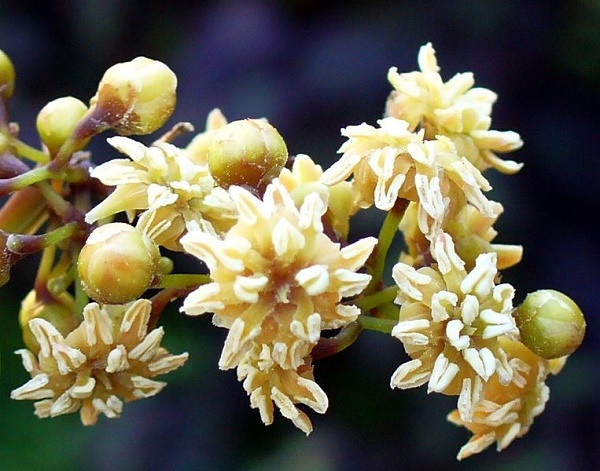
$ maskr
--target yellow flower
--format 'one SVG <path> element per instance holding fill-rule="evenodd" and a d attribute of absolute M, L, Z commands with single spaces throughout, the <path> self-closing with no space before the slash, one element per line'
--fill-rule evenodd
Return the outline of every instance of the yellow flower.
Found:
<path fill-rule="evenodd" d="M 155 242 L 172 250 L 180 250 L 178 239 L 186 230 L 186 224 L 194 221 L 204 230 L 217 233 L 228 229 L 236 219 L 236 213 L 226 191 L 216 187 L 206 165 L 198 165 L 189 160 L 180 149 L 168 143 L 163 142 L 147 147 L 140 143 L 125 137 L 118 136 L 107 139 L 109 143 L 132 159 L 114 159 L 98 166 L 91 171 L 91 175 L 105 184 L 117 187 L 109 196 L 86 215 L 86 222 L 90 223 L 123 211 L 127 212 L 130 222 L 138 210 L 145 210 L 139 217 L 138 227 L 150 236 Z"/>
<path fill-rule="evenodd" d="M 283 168 L 279 176 L 279 181 L 289 192 L 299 208 L 306 195 L 312 192 L 318 192 L 324 200 L 329 202 L 327 210 L 323 217 L 324 224 L 332 229 L 340 240 L 346 240 L 348 235 L 350 217 L 356 213 L 359 208 L 353 204 L 352 195 L 352 182 L 343 181 L 331 186 L 327 186 L 321 182 L 323 171 L 320 165 L 316 164 L 308 155 L 300 154 L 294 156 L 292 169 Z"/>
<path fill-rule="evenodd" d="M 497 256 L 497 269 L 504 269 L 517 264 L 521 260 L 523 249 L 520 245 L 501 244 L 491 243 L 498 233 L 492 226 L 503 211 L 501 203 L 490 201 L 494 216 L 485 216 L 471 205 L 465 205 L 451 218 L 445 218 L 444 223 L 441 229 L 452 237 L 457 254 L 465 263 L 465 267 L 468 271 L 474 267 L 476 258 L 480 253 L 495 252 Z M 403 234 L 409 253 L 402 253 L 399 261 L 418 268 L 428 265 L 431 257 L 430 252 L 430 242 L 419 228 L 419 206 L 415 203 L 410 203 L 404 215 L 399 227 Z"/>
<path fill-rule="evenodd" d="M 266 188 L 262 201 L 241 187 L 231 186 L 229 191 L 239 213 L 239 220 L 222 239 L 201 231 L 191 231 L 182 238 L 181 243 L 186 251 L 204 261 L 209 268 L 213 282 L 200 287 L 185 298 L 182 310 L 191 316 L 213 311 L 213 323 L 229 330 L 219 362 L 220 369 L 233 368 L 245 362 L 252 364 L 248 359 L 249 352 L 262 352 L 265 345 L 274 365 L 263 374 L 280 375 L 280 370 L 297 370 L 306 364 L 306 359 L 318 341 L 322 330 L 340 328 L 356 320 L 361 311 L 356 306 L 339 304 L 342 298 L 359 294 L 368 284 L 371 276 L 355 272 L 361 268 L 373 249 L 377 239 L 369 237 L 342 248 L 323 233 L 321 218 L 327 206 L 317 192 L 308 194 L 298 209 L 285 187 L 276 180 Z"/>
<path fill-rule="evenodd" d="M 529 429 L 535 417 L 542 413 L 549 398 L 549 389 L 544 382 L 549 372 L 557 374 L 555 365 L 537 356 L 520 343 L 501 336 L 499 341 L 514 372 L 513 379 L 507 384 L 500 383 L 497 377 L 493 377 L 485 384 L 479 404 L 471 411 L 461 410 L 460 403 L 458 408 L 449 414 L 448 420 L 457 425 L 465 427 L 473 433 L 473 437 L 461 449 L 457 456 L 459 460 L 480 452 L 496 442 L 498 451 L 505 449 L 515 438 L 523 436 Z M 558 366 L 561 368 L 567 358 L 563 358 Z"/>
<path fill-rule="evenodd" d="M 106 306 L 102 308 L 96 303 L 90 303 L 84 309 L 82 323 L 64 338 L 53 325 L 44 319 L 34 319 L 29 322 L 29 327 L 41 348 L 37 355 L 26 349 L 18 350 L 25 368 L 33 378 L 22 386 L 12 391 L 10 398 L 20 400 L 35 400 L 35 413 L 39 418 L 51 417 L 79 411 L 83 425 L 94 425 L 100 413 L 110 418 L 120 417 L 123 404 L 122 400 L 129 401 L 150 397 L 160 392 L 166 383 L 150 379 L 180 367 L 188 359 L 188 354 L 172 355 L 159 345 L 164 334 L 162 326 L 147 333 L 152 305 L 149 300 L 142 299 L 130 304 Z"/>
<path fill-rule="evenodd" d="M 392 376 L 391 387 L 412 388 L 428 382 L 428 392 L 440 392 L 450 395 L 460 394 L 459 402 L 476 404 L 483 382 L 487 381 L 496 373 L 501 383 L 507 383 L 512 378 L 512 372 L 497 338 L 504 335 L 516 335 L 518 331 L 512 316 L 514 289 L 510 284 L 495 284 L 497 269 L 495 252 L 478 255 L 473 269 L 467 273 L 463 262 L 456 254 L 452 240 L 448 235 L 441 233 L 436 239 L 431 253 L 437 263 L 431 266 L 417 269 L 400 262 L 393 267 L 393 277 L 399 287 L 396 303 L 401 304 L 398 323 L 391 334 L 401 340 L 411 360 L 401 365 Z"/>
<path fill-rule="evenodd" d="M 391 94 L 386 105 L 386 115 L 406 120 L 409 124 L 411 131 L 421 127 L 425 132 L 425 139 L 434 139 L 438 134 L 450 137 L 456 146 L 459 154 L 467 158 L 481 171 L 492 167 L 504 173 L 515 173 L 523 166 L 513 161 L 500 159 L 494 152 L 505 153 L 522 147 L 522 140 L 516 132 L 490 130 L 492 106 L 498 97 L 495 93 L 485 88 L 473 88 L 474 78 L 472 73 L 458 73 L 446 83 L 441 79 L 433 47 L 430 42 L 420 48 L 418 57 L 419 71 L 399 74 L 396 67 L 389 68 L 388 79 L 395 89 Z"/>
<path fill-rule="evenodd" d="M 440 135 L 434 140 L 422 141 L 422 132 L 416 134 L 408 130 L 408 123 L 399 119 L 389 117 L 378 121 L 379 129 L 366 124 L 344 128 L 341 133 L 349 139 L 338 150 L 344 155 L 323 173 L 322 182 L 328 185 L 336 185 L 354 173 L 355 202 L 362 207 L 368 207 L 374 203 L 377 208 L 387 211 L 391 209 L 398 197 L 419 203 L 419 228 L 425 234 L 435 234 L 443 225 L 445 220 L 453 217 L 456 210 L 468 202 L 485 215 L 492 216 L 495 209 L 482 192 L 492 189 L 488 182 L 468 160 L 458 155 L 452 140 Z"/>
<path fill-rule="evenodd" d="M 244 356 L 237 368 L 238 379 L 243 382 L 244 388 L 250 397 L 251 408 L 258 408 L 263 423 L 270 425 L 273 421 L 273 403 L 277 406 L 284 417 L 288 418 L 300 429 L 308 435 L 312 432 L 312 423 L 306 414 L 296 407 L 296 404 L 303 404 L 322 414 L 328 409 L 328 398 L 326 394 L 314 380 L 313 370 L 309 356 L 302 365 L 296 369 L 282 369 L 273 359 L 273 348 L 264 344 L 257 345 Z"/>

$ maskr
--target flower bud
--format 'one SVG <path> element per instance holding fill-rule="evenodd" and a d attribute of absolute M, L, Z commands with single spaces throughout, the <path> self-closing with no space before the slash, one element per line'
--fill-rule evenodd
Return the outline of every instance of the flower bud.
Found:
<path fill-rule="evenodd" d="M 172 272 L 174 268 L 174 264 L 173 260 L 167 257 L 163 256 L 161 256 L 158 263 L 157 268 L 157 273 L 161 275 L 166 275 L 172 273 Z"/>
<path fill-rule="evenodd" d="M 80 253 L 77 266 L 80 279 L 84 290 L 89 297 L 100 303 L 113 304 L 123 304 L 139 298 L 150 286 L 157 272 L 160 258 L 160 253 L 156 244 L 145 234 L 133 227 L 124 223 L 111 223 L 97 228 L 91 233 Z"/>
<path fill-rule="evenodd" d="M 106 71 L 99 84 L 97 93 L 91 100 L 91 106 L 96 108 L 93 115 L 95 119 L 99 119 L 106 125 L 122 135 L 137 134 L 149 134 L 160 128 L 172 114 L 176 101 L 176 94 L 177 78 L 171 69 L 161 62 L 144 57 L 138 57 L 128 62 L 115 64 Z"/>
<path fill-rule="evenodd" d="M 267 186 L 272 179 L 278 176 L 281 170 L 287 161 L 288 155 L 286 145 L 282 137 L 274 127 L 264 120 L 258 119 L 246 119 L 232 122 L 215 131 L 208 149 L 207 159 L 210 172 L 219 186 L 226 188 L 232 185 L 246 186 L 260 190 Z"/>
<path fill-rule="evenodd" d="M 48 321 L 65 337 L 80 324 L 75 309 L 75 302 L 71 294 L 67 292 L 63 292 L 58 295 L 53 295 L 49 293 L 44 297 L 39 297 L 35 290 L 31 290 L 22 302 L 21 309 L 19 313 L 19 322 L 21 326 L 24 344 L 30 351 L 37 355 L 40 350 L 40 345 L 31 331 L 29 327 L 29 321 L 35 318 L 40 318 Z"/>
<path fill-rule="evenodd" d="M 586 323 L 582 312 L 572 299 L 557 291 L 546 289 L 528 294 L 524 301 L 516 310 L 514 315 L 521 335 L 521 340 L 528 348 L 541 357 L 548 359 L 558 358 L 571 354 L 578 348 L 582 341 L 585 333 Z"/>
<path fill-rule="evenodd" d="M 88 110 L 87 106 L 81 101 L 73 97 L 69 96 L 59 98 L 48 103 L 42 108 L 38 114 L 36 121 L 36 127 L 42 141 L 46 146 L 52 155 L 56 153 L 67 139 L 71 136 L 76 127 Z"/>
<path fill-rule="evenodd" d="M 0 49 L 0 96 L 5 100 L 11 97 L 14 91 L 15 79 L 15 70 L 13 65 L 9 57 Z"/>

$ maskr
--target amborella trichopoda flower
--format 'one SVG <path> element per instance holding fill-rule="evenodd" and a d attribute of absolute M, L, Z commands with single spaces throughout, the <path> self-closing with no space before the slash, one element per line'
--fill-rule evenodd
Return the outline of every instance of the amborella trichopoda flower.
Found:
<path fill-rule="evenodd" d="M 49 322 L 40 318 L 29 320 L 29 328 L 40 346 L 39 353 L 35 354 L 26 349 L 18 350 L 25 368 L 31 376 L 31 380 L 11 392 L 11 399 L 35 401 L 35 413 L 39 418 L 51 417 L 79 411 L 83 425 L 94 425 L 101 413 L 112 419 L 120 416 L 124 400 L 128 402 L 153 396 L 162 390 L 167 383 L 151 379 L 181 367 L 188 357 L 188 353 L 173 355 L 159 345 L 165 333 L 161 326 L 148 332 L 152 302 L 142 299 L 126 305 L 112 305 L 101 307 L 93 302 L 84 307 L 82 323 L 65 337 Z"/>
<path fill-rule="evenodd" d="M 91 171 L 91 176 L 98 179 L 105 185 L 115 186 L 115 190 L 105 199 L 87 213 L 85 220 L 89 223 L 125 211 L 131 223 L 138 211 L 142 211 L 136 226 L 158 244 L 174 251 L 180 251 L 179 238 L 186 230 L 186 224 L 193 221 L 207 231 L 218 233 L 229 228 L 237 216 L 227 193 L 224 189 L 217 187 L 206 165 L 197 164 L 190 160 L 183 150 L 166 142 L 159 142 L 147 147 L 141 143 L 127 137 L 115 136 L 106 141 L 130 158 L 126 159 L 113 159 L 98 166 Z"/>
<path fill-rule="evenodd" d="M 322 174 L 322 182 L 328 185 L 338 184 L 352 175 L 355 205 L 365 208 L 375 205 L 378 209 L 389 211 L 399 197 L 418 203 L 418 220 L 419 230 L 428 237 L 433 237 L 467 202 L 487 217 L 495 215 L 493 206 L 483 193 L 491 189 L 490 184 L 470 161 L 459 154 L 453 142 L 443 135 L 431 140 L 423 140 L 423 132 L 416 133 L 409 130 L 409 123 L 393 117 L 378 120 L 379 128 L 364 123 L 342 129 L 342 134 L 349 139 L 338 150 L 343 156 Z"/>
<path fill-rule="evenodd" d="M 510 174 L 518 172 L 523 165 L 514 161 L 501 159 L 495 154 L 509 152 L 520 148 L 523 143 L 518 133 L 511 131 L 499 131 L 490 129 L 492 107 L 498 97 L 494 92 L 486 88 L 474 87 L 475 81 L 471 72 L 457 74 L 445 83 L 439 73 L 439 68 L 433 47 L 429 42 L 420 48 L 418 56 L 419 71 L 398 74 L 396 66 L 389 69 L 388 80 L 394 88 L 388 99 L 386 106 L 386 116 L 403 119 L 408 122 L 411 130 L 423 129 L 426 140 L 431 140 L 440 135 L 449 137 L 457 148 L 458 154 L 466 158 L 481 171 L 491 167 L 501 172 Z"/>
<path fill-rule="evenodd" d="M 482 451 L 496 442 L 498 451 L 505 449 L 515 438 L 523 436 L 530 428 L 536 416 L 542 413 L 549 398 L 549 387 L 544 383 L 549 373 L 557 374 L 564 365 L 566 358 L 546 360 L 536 355 L 521 343 L 502 335 L 499 342 L 514 373 L 512 378 L 508 384 L 504 384 L 494 375 L 484 386 L 479 403 L 471 411 L 466 411 L 459 401 L 458 408 L 448 415 L 448 420 L 456 425 L 463 426 L 474 434 L 462 448 L 456 457 L 460 460 Z"/>
<path fill-rule="evenodd" d="M 433 266 L 417 269 L 400 262 L 393 267 L 393 277 L 399 288 L 396 302 L 401 305 L 398 324 L 393 328 L 392 335 L 400 340 L 411 359 L 396 370 L 391 379 L 391 386 L 405 389 L 419 386 L 428 383 L 428 392 L 439 392 L 451 395 L 460 394 L 459 402 L 464 404 L 463 411 L 471 410 L 479 401 L 483 384 L 496 374 L 500 382 L 506 384 L 512 379 L 512 370 L 506 359 L 506 355 L 498 341 L 499 336 L 514 336 L 519 332 L 512 317 L 514 289 L 509 283 L 496 284 L 496 254 L 492 252 L 479 255 L 472 270 L 468 272 L 464 269 L 464 263 L 456 254 L 452 240 L 447 234 L 441 233 L 436 239 L 431 252 L 436 262 Z"/>
<path fill-rule="evenodd" d="M 306 364 L 306 358 L 318 341 L 323 330 L 340 328 L 356 320 L 360 313 L 358 308 L 350 304 L 340 304 L 341 299 L 359 294 L 371 280 L 369 275 L 357 272 L 364 264 L 376 244 L 376 238 L 369 237 L 343 247 L 324 234 L 321 219 L 328 206 L 319 193 L 309 193 L 298 208 L 285 187 L 276 180 L 266 188 L 262 201 L 240 186 L 229 187 L 229 193 L 239 213 L 239 220 L 222 239 L 199 230 L 193 230 L 180 239 L 184 249 L 205 262 L 209 268 L 213 282 L 200 287 L 185 298 L 182 311 L 190 315 L 214 312 L 213 323 L 229 330 L 219 363 L 221 369 L 234 368 L 241 364 L 260 369 L 260 355 L 250 355 L 251 351 L 266 345 L 273 368 L 264 371 L 297 370 Z"/>
<path fill-rule="evenodd" d="M 294 425 L 308 435 L 312 430 L 312 424 L 308 416 L 296 404 L 302 404 L 321 414 L 325 413 L 329 404 L 327 395 L 315 381 L 310 356 L 306 358 L 303 364 L 296 369 L 284 369 L 276 363 L 273 356 L 274 349 L 265 344 L 256 344 L 241 360 L 237 367 L 237 375 L 250 398 L 251 407 L 259 410 L 262 422 L 269 426 L 273 421 L 274 405 L 278 408 L 283 416 L 292 421 Z"/>

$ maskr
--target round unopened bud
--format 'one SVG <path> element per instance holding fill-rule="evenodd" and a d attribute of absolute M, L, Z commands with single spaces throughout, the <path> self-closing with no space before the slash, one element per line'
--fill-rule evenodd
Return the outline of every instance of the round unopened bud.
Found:
<path fill-rule="evenodd" d="M 55 99 L 46 104 L 39 112 L 36 121 L 36 127 L 42 141 L 46 146 L 52 155 L 56 153 L 67 139 L 71 136 L 76 127 L 88 110 L 87 106 L 82 101 L 70 96 Z"/>
<path fill-rule="evenodd" d="M 586 324 L 583 314 L 575 302 L 564 294 L 554 290 L 545 289 L 530 293 L 516 310 L 514 315 L 521 335 L 521 340 L 528 348 L 541 357 L 548 359 L 558 358 L 572 353 L 579 347 L 585 334 Z"/>
<path fill-rule="evenodd" d="M 288 156 L 286 144 L 277 130 L 265 120 L 257 119 L 247 119 L 234 121 L 216 130 L 208 148 L 207 159 L 210 172 L 219 186 L 227 188 L 232 185 L 247 186 L 260 190 L 265 187 L 273 178 L 277 177 L 287 161 Z"/>
<path fill-rule="evenodd" d="M 19 322 L 22 329 L 23 340 L 26 347 L 33 353 L 37 355 L 40 350 L 40 346 L 28 325 L 29 321 L 35 318 L 40 318 L 48 321 L 65 337 L 80 324 L 75 309 L 75 301 L 71 294 L 65 292 L 55 295 L 46 292 L 46 296 L 39 297 L 35 290 L 31 290 L 22 302 L 21 309 L 19 313 Z"/>
<path fill-rule="evenodd" d="M 0 49 L 0 95 L 3 99 L 7 99 L 11 97 L 14 91 L 15 81 L 15 70 L 13 65 L 9 57 Z"/>
<path fill-rule="evenodd" d="M 160 258 L 160 253 L 156 244 L 145 234 L 133 227 L 124 223 L 111 223 L 96 228 L 90 235 L 80 253 L 77 265 L 79 275 L 82 286 L 88 296 L 98 302 L 108 304 L 123 304 L 139 298 L 150 286 L 157 272 Z"/>
<path fill-rule="evenodd" d="M 96 108 L 93 116 L 100 120 L 106 125 L 122 135 L 137 134 L 148 134 L 160 128 L 172 114 L 176 101 L 177 78 L 173 71 L 162 62 L 144 57 L 137 57 L 131 61 L 116 64 L 108 69 L 100 81 L 97 93 L 91 100 L 90 105 Z"/>

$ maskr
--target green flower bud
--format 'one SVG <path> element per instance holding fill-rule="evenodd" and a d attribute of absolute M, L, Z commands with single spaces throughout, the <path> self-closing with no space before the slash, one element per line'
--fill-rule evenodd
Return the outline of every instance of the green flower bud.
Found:
<path fill-rule="evenodd" d="M 56 153 L 67 139 L 71 136 L 76 127 L 88 110 L 87 106 L 81 101 L 73 97 L 69 96 L 59 98 L 48 103 L 41 109 L 37 117 L 36 126 L 41 139 L 53 156 Z"/>
<path fill-rule="evenodd" d="M 264 120 L 258 119 L 246 119 L 229 123 L 215 131 L 208 149 L 207 159 L 210 172 L 219 186 L 226 188 L 232 185 L 247 186 L 261 191 L 273 178 L 277 177 L 287 161 L 288 155 L 286 145 L 282 137 L 274 127 Z"/>
<path fill-rule="evenodd" d="M 172 272 L 174 268 L 174 262 L 170 258 L 163 256 L 159 258 L 159 262 L 157 268 L 157 273 L 161 275 L 166 275 L 172 273 Z"/>
<path fill-rule="evenodd" d="M 97 93 L 91 100 L 90 105 L 95 108 L 93 117 L 122 135 L 137 134 L 149 134 L 160 128 L 172 114 L 176 101 L 177 78 L 171 69 L 161 62 L 144 57 L 138 57 L 128 62 L 115 64 L 106 71 L 99 84 Z"/>
<path fill-rule="evenodd" d="M 111 304 L 123 304 L 139 298 L 150 286 L 157 272 L 160 258 L 160 253 L 156 244 L 146 235 L 132 226 L 122 223 L 111 223 L 97 228 L 90 234 L 79 256 L 77 267 L 82 287 L 89 297 L 100 303 Z"/>
<path fill-rule="evenodd" d="M 14 91 L 15 81 L 15 70 L 13 65 L 9 57 L 0 49 L 0 97 L 6 100 L 12 96 Z"/>
<path fill-rule="evenodd" d="M 63 292 L 58 295 L 53 295 L 49 293 L 45 296 L 39 297 L 35 290 L 31 290 L 22 302 L 21 309 L 19 313 L 19 322 L 22 329 L 23 340 L 26 347 L 33 353 L 37 355 L 40 350 L 40 346 L 28 325 L 29 321 L 35 318 L 40 318 L 48 321 L 65 337 L 80 324 L 75 309 L 75 301 L 71 294 Z"/>
<path fill-rule="evenodd" d="M 514 315 L 521 335 L 521 340 L 528 348 L 541 357 L 548 359 L 558 358 L 571 354 L 578 348 L 582 341 L 585 333 L 586 323 L 582 312 L 573 300 L 558 291 L 546 289 L 530 293 L 516 310 Z"/>

